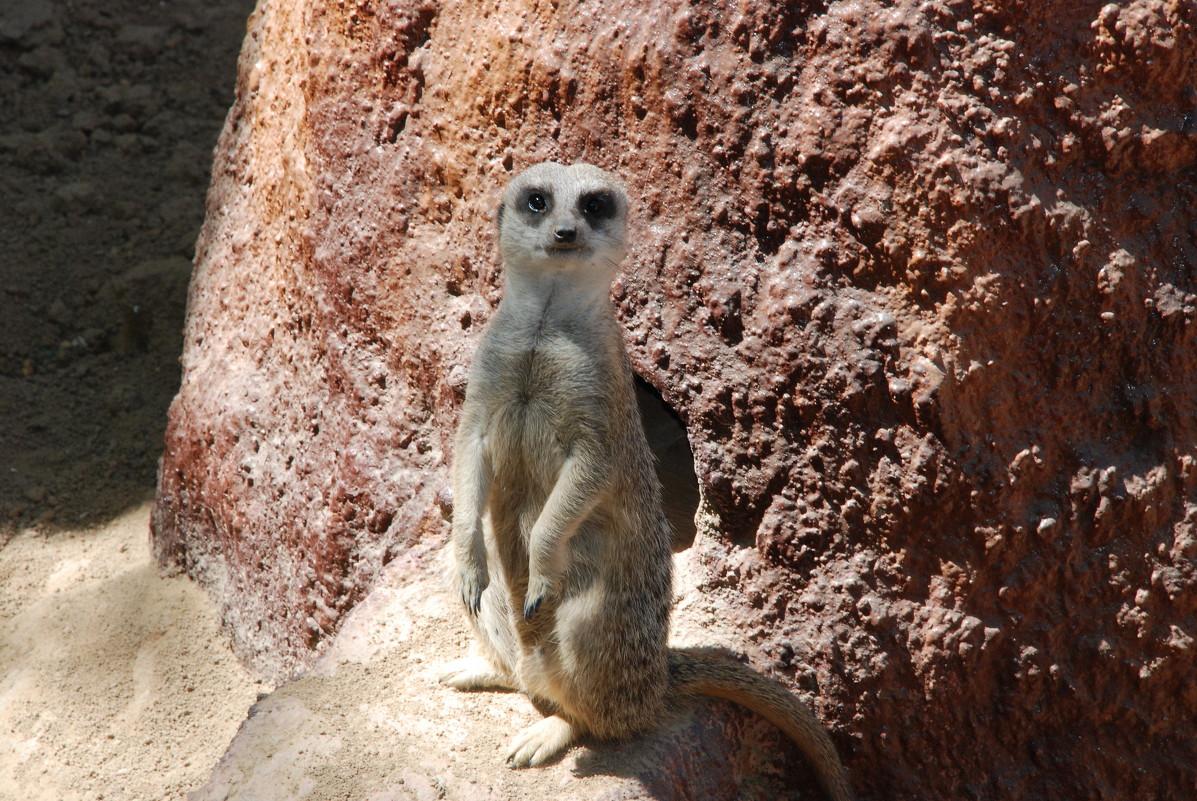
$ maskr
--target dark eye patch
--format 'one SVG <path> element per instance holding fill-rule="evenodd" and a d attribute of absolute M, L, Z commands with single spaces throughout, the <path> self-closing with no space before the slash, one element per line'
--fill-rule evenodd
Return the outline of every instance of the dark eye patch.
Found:
<path fill-rule="evenodd" d="M 610 192 L 599 191 L 586 193 L 579 197 L 578 210 L 583 216 L 592 221 L 607 221 L 616 215 L 616 201 Z"/>

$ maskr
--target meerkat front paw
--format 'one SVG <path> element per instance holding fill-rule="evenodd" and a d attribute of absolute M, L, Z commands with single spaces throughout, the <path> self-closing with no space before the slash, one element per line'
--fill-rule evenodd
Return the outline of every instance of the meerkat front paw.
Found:
<path fill-rule="evenodd" d="M 529 577 L 527 591 L 525 597 L 523 611 L 525 620 L 530 620 L 540 608 L 544 600 L 551 594 L 553 581 L 546 577 L 538 574 L 534 574 Z"/>
<path fill-rule="evenodd" d="M 563 753 L 576 740 L 577 734 L 574 725 L 554 714 L 519 732 L 512 742 L 506 761 L 514 768 L 533 767 L 539 766 Z"/>
<path fill-rule="evenodd" d="M 458 575 L 457 582 L 462 600 L 470 616 L 476 616 L 480 613 L 482 593 L 488 585 L 489 578 L 485 565 L 467 565 L 463 564 L 458 566 Z"/>

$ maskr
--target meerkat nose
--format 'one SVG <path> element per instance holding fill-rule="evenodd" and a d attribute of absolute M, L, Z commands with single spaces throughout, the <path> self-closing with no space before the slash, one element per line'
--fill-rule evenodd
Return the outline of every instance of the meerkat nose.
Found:
<path fill-rule="evenodd" d="M 571 243 L 575 241 L 577 234 L 575 229 L 568 227 L 556 227 L 553 232 L 555 242 L 560 243 Z"/>

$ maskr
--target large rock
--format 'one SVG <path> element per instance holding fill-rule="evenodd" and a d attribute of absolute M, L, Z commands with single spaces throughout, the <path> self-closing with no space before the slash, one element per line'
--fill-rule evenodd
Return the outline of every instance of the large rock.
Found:
<path fill-rule="evenodd" d="M 1197 7 L 1187 3 L 970 2 L 681 4 L 308 3 L 259 7 L 242 55 L 238 94 L 219 148 L 191 292 L 182 389 L 172 409 L 153 528 L 159 559 L 194 574 L 216 596 L 240 654 L 276 676 L 309 665 L 389 560 L 443 542 L 446 471 L 468 360 L 501 286 L 492 233 L 497 196 L 511 173 L 544 158 L 591 161 L 623 175 L 633 195 L 633 251 L 613 291 L 635 366 L 686 424 L 704 500 L 695 551 L 705 573 L 677 588 L 684 599 L 715 594 L 753 664 L 807 694 L 839 743 L 863 797 L 1185 797 L 1197 782 L 1197 567 L 1197 286 L 1195 282 Z"/>

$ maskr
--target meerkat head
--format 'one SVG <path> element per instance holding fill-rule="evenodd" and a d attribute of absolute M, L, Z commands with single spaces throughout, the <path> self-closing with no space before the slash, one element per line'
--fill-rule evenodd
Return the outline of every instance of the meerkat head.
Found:
<path fill-rule="evenodd" d="M 622 186 L 614 175 L 588 164 L 564 165 L 545 161 L 528 169 L 514 178 L 505 192 L 499 214 L 500 247 L 507 270 L 540 273 L 576 274 L 580 277 L 604 278 L 609 282 L 626 253 L 626 226 L 627 198 Z"/>

